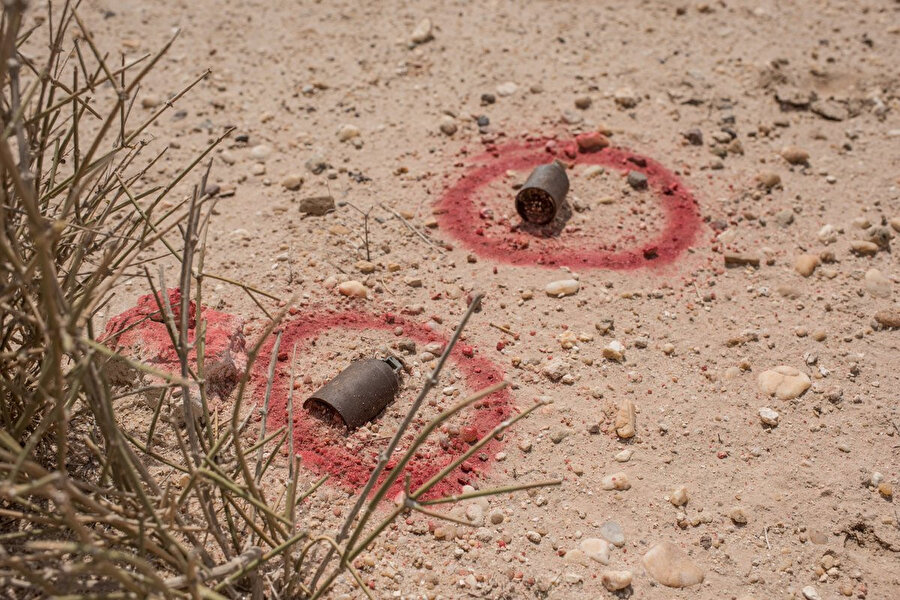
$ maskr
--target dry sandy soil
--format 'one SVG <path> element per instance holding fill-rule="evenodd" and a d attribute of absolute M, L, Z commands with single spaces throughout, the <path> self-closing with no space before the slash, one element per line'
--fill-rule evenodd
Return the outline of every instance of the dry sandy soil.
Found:
<path fill-rule="evenodd" d="M 152 132 L 155 145 L 170 147 L 153 176 L 169 176 L 230 125 L 237 129 L 216 153 L 211 177 L 221 189 L 209 240 L 208 270 L 249 283 L 296 304 L 299 317 L 331 310 L 403 315 L 408 328 L 322 331 L 317 343 L 298 349 L 298 394 L 309 393 L 353 359 L 399 348 L 415 327 L 448 337 L 473 291 L 485 291 L 484 307 L 466 330 L 465 351 L 514 381 L 507 402 L 519 410 L 539 399 L 552 400 L 492 446 L 463 478 L 477 489 L 561 477 L 562 486 L 462 505 L 455 513 L 478 527 L 457 528 L 414 516 L 392 528 L 359 564 L 376 598 L 591 598 L 611 595 L 600 583 L 605 570 L 632 571 L 634 583 L 619 595 L 641 598 L 900 598 L 900 408 L 900 332 L 887 324 L 897 318 L 900 268 L 895 256 L 900 205 L 900 3 L 890 0 L 774 2 L 427 2 L 84 1 L 81 11 L 103 44 L 133 56 L 159 47 L 177 27 L 182 35 L 143 89 L 137 110 L 147 112 L 210 67 L 212 75 L 175 105 Z M 512 197 L 534 163 L 557 154 L 572 164 L 571 218 L 546 237 L 519 228 Z M 376 423 L 332 444 L 360 453 L 384 440 L 423 380 L 433 358 L 420 342 L 406 358 L 411 371 L 398 402 Z M 661 586 L 640 562 L 651 545 L 672 541 L 704 574 L 703 584 L 679 589 Z M 263 328 L 266 318 L 239 288 L 208 282 L 209 306 L 246 318 L 248 340 Z M 331 529 L 350 505 L 352 483 L 332 481 L 309 502 L 305 515 Z M 571 151 L 575 134 L 595 131 L 652 162 L 618 163 Z M 632 189 L 622 171 L 657 168 L 694 200 L 668 211 L 663 188 Z M 792 367 L 812 381 L 799 398 L 769 396 L 759 383 L 760 374 L 781 364 Z M 447 372 L 425 417 L 471 389 L 464 355 Z M 610 520 L 620 526 L 626 540 L 603 565 L 582 551 Z M 616 434 L 616 413 L 627 400 L 636 408 L 636 436 L 625 440 Z M 331 194 L 339 205 L 325 217 L 301 214 L 301 199 Z M 121 289 L 109 318 L 148 290 L 137 278 Z M 559 298 L 544 293 L 547 283 L 574 277 L 581 283 L 576 294 Z M 445 429 L 434 453 L 465 438 L 465 422 Z M 366 285 L 367 298 L 347 298 L 337 291 L 346 279 Z M 631 489 L 605 491 L 603 477 L 625 472 Z M 475 170 L 492 166 L 492 179 L 458 193 Z M 413 30 L 425 18 L 431 19 L 433 39 L 412 44 Z M 343 201 L 370 212 L 368 265 L 360 215 Z M 613 339 L 625 346 L 623 362 L 603 357 Z M 363 597 L 342 579 L 332 597 Z M 151 411 L 137 404 L 124 407 L 139 424 Z M 779 413 L 775 427 L 761 422 L 761 407 Z M 303 482 L 313 482 L 328 464 L 304 470 Z M 732 254 L 760 261 L 726 268 Z"/>

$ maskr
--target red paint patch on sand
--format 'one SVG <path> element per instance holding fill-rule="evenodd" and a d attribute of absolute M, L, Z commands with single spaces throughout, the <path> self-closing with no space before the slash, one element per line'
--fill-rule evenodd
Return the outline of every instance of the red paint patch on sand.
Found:
<path fill-rule="evenodd" d="M 360 489 L 367 481 L 376 464 L 378 447 L 363 455 L 345 448 L 343 433 L 324 424 L 303 410 L 303 402 L 314 390 L 306 387 L 294 391 L 294 447 L 306 467 L 316 472 L 331 474 L 330 481 L 352 491 Z M 403 329 L 403 335 L 421 344 L 447 341 L 423 325 L 389 314 L 379 316 L 356 312 L 305 314 L 285 325 L 281 345 L 282 352 L 297 345 L 298 364 L 302 365 L 302 356 L 310 351 L 320 333 L 336 329 L 354 331 Z M 457 436 L 443 446 L 430 446 L 415 456 L 406 468 L 413 490 L 471 447 Z M 480 438 L 490 431 L 511 413 L 511 396 L 505 388 L 483 400 L 468 410 L 469 417 L 465 426 L 467 439 Z M 466 357 L 458 344 L 450 356 L 463 375 L 466 388 L 477 390 L 502 380 L 503 374 L 497 366 L 483 356 Z M 478 453 L 492 458 L 502 444 L 495 439 L 431 490 L 429 497 L 456 492 L 462 484 L 469 483 L 475 475 L 488 467 L 490 460 L 479 460 Z M 290 382 L 290 361 L 279 358 L 270 404 L 268 427 L 274 431 L 287 423 L 287 400 Z M 274 343 L 273 335 L 266 343 L 254 367 L 251 379 L 255 386 L 254 397 L 258 404 L 263 404 L 268 368 Z M 392 463 L 405 451 L 417 431 L 416 420 L 395 453 Z M 401 491 L 405 476 L 401 476 L 393 487 L 391 495 Z"/>
<path fill-rule="evenodd" d="M 628 270 L 670 263 L 693 243 L 699 231 L 701 221 L 695 199 L 677 176 L 655 161 L 624 148 L 610 147 L 597 152 L 577 153 L 574 142 L 560 147 L 561 159 L 573 155 L 575 164 L 598 165 L 625 172 L 633 170 L 643 173 L 648 179 L 649 191 L 658 198 L 666 220 L 663 230 L 653 238 L 628 249 L 603 249 L 598 239 L 598 248 L 585 248 L 582 241 L 567 243 L 563 232 L 559 237 L 543 238 L 512 229 L 491 237 L 483 234 L 477 197 L 481 189 L 510 170 L 529 171 L 538 165 L 548 163 L 555 156 L 548 154 L 544 142 L 528 143 L 513 142 L 474 158 L 475 165 L 456 183 L 447 189 L 437 204 L 439 225 L 460 240 L 466 247 L 482 256 L 508 264 L 597 268 Z"/>
<path fill-rule="evenodd" d="M 176 373 L 180 371 L 179 360 L 156 299 L 151 293 L 138 298 L 136 306 L 110 319 L 107 324 L 101 341 L 125 355 L 166 371 Z M 242 331 L 242 321 L 234 315 L 213 310 L 203 306 L 200 314 L 206 326 L 205 347 L 204 354 L 212 391 L 226 397 L 231 390 L 227 381 L 218 381 L 214 371 L 218 370 L 223 360 L 228 360 L 235 372 L 219 379 L 234 379 L 237 373 L 244 368 L 241 361 L 245 350 L 245 342 Z M 176 326 L 180 327 L 181 291 L 174 288 L 167 291 Z M 196 305 L 192 300 L 189 305 L 188 340 L 193 344 L 196 334 Z M 196 365 L 196 347 L 188 354 L 191 364 Z"/>

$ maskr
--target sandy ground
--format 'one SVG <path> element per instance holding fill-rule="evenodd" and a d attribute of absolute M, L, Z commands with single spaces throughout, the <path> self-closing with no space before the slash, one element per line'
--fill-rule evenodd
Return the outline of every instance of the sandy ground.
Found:
<path fill-rule="evenodd" d="M 899 333 L 874 320 L 876 312 L 897 310 L 899 265 L 886 243 L 900 225 L 900 3 L 888 0 L 776 2 L 423 2 L 85 1 L 81 11 L 104 44 L 133 56 L 157 48 L 177 26 L 182 34 L 142 91 L 137 110 L 146 113 L 209 67 L 213 74 L 172 108 L 150 132 L 157 146 L 170 148 L 150 179 L 168 177 L 229 126 L 237 128 L 216 156 L 211 177 L 222 190 L 210 231 L 208 269 L 295 301 L 301 315 L 329 310 L 398 313 L 447 337 L 474 289 L 486 292 L 484 308 L 471 322 L 464 344 L 515 382 L 509 402 L 522 409 L 538 398 L 553 400 L 499 441 L 468 479 L 478 488 L 560 477 L 561 487 L 493 499 L 458 511 L 480 528 L 432 527 L 420 515 L 399 523 L 360 564 L 376 598 L 592 598 L 606 595 L 600 575 L 607 570 L 631 570 L 636 598 L 900 598 L 900 516 L 895 495 L 900 482 Z M 640 247 L 671 224 L 656 190 L 632 190 L 617 167 L 587 172 L 585 161 L 564 156 L 576 134 L 601 130 L 618 146 L 658 162 L 694 196 L 697 220 L 687 249 L 634 263 L 562 268 L 515 259 L 522 246 L 503 242 L 494 252 L 472 247 L 448 223 L 445 193 L 471 171 L 524 145 L 532 157 L 557 151 L 571 162 L 573 215 L 553 239 L 531 242 L 549 256 Z M 304 347 L 296 364 L 308 393 L 353 359 L 406 339 L 389 331 L 324 332 L 316 345 Z M 487 239 L 503 239 L 518 222 L 511 198 L 529 169 L 500 170 L 498 177 L 468 196 Z M 660 541 L 673 542 L 706 575 L 702 585 L 676 589 L 658 585 L 640 558 Z M 418 344 L 405 390 L 389 413 L 348 443 L 355 451 L 387 434 L 426 373 L 430 358 Z M 208 283 L 209 305 L 246 318 L 248 340 L 264 326 L 264 316 L 238 288 Z M 760 386 L 759 375 L 783 364 L 810 378 L 812 386 L 797 398 L 770 397 Z M 333 529 L 350 503 L 346 488 L 327 484 L 307 508 L 311 521 Z M 370 265 L 365 265 L 361 217 L 347 204 L 322 217 L 300 213 L 300 199 L 328 194 L 370 213 Z M 604 565 L 583 553 L 610 520 L 620 525 L 626 541 Z M 636 408 L 636 436 L 622 440 L 616 433 L 616 413 L 626 400 Z M 470 388 L 458 365 L 451 368 L 435 396 L 459 397 Z M 548 282 L 578 278 L 579 292 L 559 299 L 544 293 Z M 148 290 L 137 278 L 119 291 L 117 313 Z M 367 299 L 344 298 L 336 289 L 346 279 L 367 285 Z M 624 471 L 631 489 L 604 491 L 603 477 Z M 413 45 L 412 32 L 423 18 L 431 19 L 433 39 Z M 616 339 L 624 346 L 624 362 L 604 358 L 604 348 Z M 726 268 L 726 254 L 759 258 L 759 264 Z M 387 209 L 403 215 L 432 242 L 424 242 Z M 363 597 L 343 580 L 333 597 Z M 761 423 L 760 408 L 777 411 L 777 426 Z M 679 486 L 686 487 L 687 504 L 673 504 Z M 684 135 L 694 128 L 703 135 L 697 146 Z"/>

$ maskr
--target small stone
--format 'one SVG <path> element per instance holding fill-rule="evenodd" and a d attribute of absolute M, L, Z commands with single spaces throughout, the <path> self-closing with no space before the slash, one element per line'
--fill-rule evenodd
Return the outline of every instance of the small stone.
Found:
<path fill-rule="evenodd" d="M 607 590 L 613 592 L 625 589 L 631 585 L 633 576 L 632 571 L 622 570 L 618 570 L 616 571 L 604 571 L 601 575 L 601 583 Z"/>
<path fill-rule="evenodd" d="M 292 174 L 284 177 L 281 181 L 281 185 L 285 188 L 289 190 L 296 190 L 300 188 L 304 182 L 304 178 L 300 175 L 296 174 Z"/>
<path fill-rule="evenodd" d="M 376 265 L 370 261 L 364 260 L 358 260 L 355 266 L 361 273 L 366 274 L 370 274 L 376 271 Z"/>
<path fill-rule="evenodd" d="M 576 143 L 580 152 L 586 153 L 595 152 L 607 147 L 610 145 L 608 138 L 599 132 L 594 131 L 592 132 L 582 133 L 576 137 Z"/>
<path fill-rule="evenodd" d="M 703 146 L 703 135 L 701 130 L 697 128 L 692 128 L 683 133 L 683 135 L 691 145 L 699 146 Z"/>
<path fill-rule="evenodd" d="M 255 163 L 251 168 L 251 174 L 256 176 L 260 176 L 266 174 L 266 169 L 265 164 L 261 163 Z"/>
<path fill-rule="evenodd" d="M 615 431 L 618 437 L 625 439 L 633 438 L 636 432 L 635 427 L 636 416 L 635 405 L 631 400 L 626 398 L 621 401 L 616 414 L 615 423 Z"/>
<path fill-rule="evenodd" d="M 704 571 L 674 544 L 667 542 L 661 542 L 654 545 L 642 558 L 642 564 L 650 576 L 659 583 L 668 587 L 681 588 L 701 584 L 704 579 Z"/>
<path fill-rule="evenodd" d="M 311 172 L 318 175 L 324 171 L 328 168 L 328 164 L 324 157 L 314 155 L 305 162 L 305 167 Z"/>
<path fill-rule="evenodd" d="M 672 492 L 669 499 L 670 503 L 677 507 L 685 505 L 688 501 L 688 494 L 686 486 L 679 486 Z"/>
<path fill-rule="evenodd" d="M 744 509 L 740 507 L 734 507 L 729 514 L 730 518 L 735 525 L 746 525 L 748 522 L 748 517 Z"/>
<path fill-rule="evenodd" d="M 633 455 L 633 451 L 630 449 L 624 449 L 619 452 L 614 456 L 614 460 L 621 463 L 628 462 Z"/>
<path fill-rule="evenodd" d="M 546 287 L 545 290 L 548 296 L 555 297 L 562 297 L 572 295 L 578 292 L 580 288 L 580 283 L 578 280 L 570 279 L 560 280 L 549 283 Z"/>
<path fill-rule="evenodd" d="M 889 224 L 894 231 L 899 232 L 900 232 L 900 217 L 896 217 L 889 220 Z"/>
<path fill-rule="evenodd" d="M 878 253 L 879 247 L 875 243 L 863 240 L 852 240 L 850 246 L 851 252 L 860 256 L 873 256 Z"/>
<path fill-rule="evenodd" d="M 157 107 L 161 103 L 160 99 L 156 96 L 152 95 L 145 95 L 141 100 L 141 106 L 145 109 L 151 109 Z"/>
<path fill-rule="evenodd" d="M 626 473 L 622 472 L 619 472 L 603 477 L 600 483 L 601 489 L 606 490 L 611 490 L 622 491 L 630 489 L 631 485 Z"/>
<path fill-rule="evenodd" d="M 440 131 L 446 135 L 450 136 L 454 135 L 457 131 L 458 127 L 454 119 L 448 115 L 446 115 L 441 119 L 440 126 Z"/>
<path fill-rule="evenodd" d="M 509 96 L 515 93 L 518 88 L 514 82 L 508 81 L 497 86 L 496 91 L 498 96 L 504 97 Z"/>
<path fill-rule="evenodd" d="M 260 144 L 252 148 L 250 152 L 251 157 L 259 161 L 263 161 L 268 158 L 271 154 L 271 148 L 266 145 Z"/>
<path fill-rule="evenodd" d="M 781 176 L 773 172 L 765 171 L 759 173 L 756 178 L 759 185 L 764 188 L 769 190 L 781 184 Z"/>
<path fill-rule="evenodd" d="M 526 539 L 531 542 L 535 544 L 539 544 L 542 538 L 541 534 L 535 531 L 531 530 L 526 533 Z"/>
<path fill-rule="evenodd" d="M 345 124 L 338 129 L 337 136 L 340 142 L 346 142 L 350 140 L 359 136 L 360 132 L 359 128 L 353 125 L 349 124 Z"/>
<path fill-rule="evenodd" d="M 801 148 L 793 146 L 787 146 L 782 149 L 781 156 L 789 163 L 793 165 L 805 164 L 808 163 L 809 153 Z"/>
<path fill-rule="evenodd" d="M 646 175 L 637 171 L 632 170 L 628 172 L 627 179 L 628 184 L 634 189 L 639 190 L 647 189 L 648 185 L 648 180 Z"/>
<path fill-rule="evenodd" d="M 878 491 L 881 496 L 887 500 L 891 500 L 893 497 L 893 489 L 892 485 L 886 482 L 883 482 L 878 485 Z"/>
<path fill-rule="evenodd" d="M 351 280 L 339 284 L 338 289 L 339 293 L 347 297 L 362 298 L 367 298 L 367 288 L 360 282 L 355 280 Z"/>
<path fill-rule="evenodd" d="M 504 523 L 505 516 L 503 512 L 499 509 L 495 509 L 490 512 L 489 516 L 489 520 L 492 524 L 497 525 Z"/>
<path fill-rule="evenodd" d="M 625 348 L 618 340 L 614 340 L 604 347 L 602 352 L 605 359 L 621 362 L 624 360 L 624 354 Z"/>
<path fill-rule="evenodd" d="M 590 96 L 580 96 L 575 99 L 574 103 L 575 107 L 579 109 L 584 110 L 588 109 L 592 104 L 592 100 Z"/>
<path fill-rule="evenodd" d="M 790 225 L 794 222 L 794 212 L 789 209 L 785 209 L 775 214 L 775 221 L 784 228 Z"/>
<path fill-rule="evenodd" d="M 614 100 L 616 104 L 622 108 L 632 108 L 636 106 L 640 100 L 640 99 L 632 89 L 627 87 L 617 89 L 614 93 Z"/>
<path fill-rule="evenodd" d="M 886 277 L 877 269 L 871 268 L 865 273 L 864 280 L 866 289 L 873 297 L 880 298 L 889 298 L 891 295 L 891 281 Z"/>
<path fill-rule="evenodd" d="M 803 394 L 811 385 L 809 377 L 795 368 L 782 365 L 761 373 L 758 378 L 758 385 L 762 392 L 769 395 L 774 395 L 781 400 L 788 400 L 796 398 Z"/>
<path fill-rule="evenodd" d="M 623 547 L 625 543 L 625 535 L 620 525 L 613 521 L 608 521 L 601 526 L 599 533 L 603 538 L 616 547 Z"/>
<path fill-rule="evenodd" d="M 779 415 L 776 411 L 772 409 L 767 407 L 759 408 L 759 412 L 760 420 L 765 424 L 775 428 L 778 424 Z"/>
<path fill-rule="evenodd" d="M 558 358 L 551 361 L 543 367 L 542 372 L 546 377 L 552 381 L 558 381 L 568 374 L 569 368 L 568 364 L 562 358 Z"/>
<path fill-rule="evenodd" d="M 877 312 L 874 317 L 875 321 L 885 327 L 892 328 L 900 328 L 900 309 L 889 309 L 887 310 L 882 310 Z"/>
<path fill-rule="evenodd" d="M 733 268 L 731 267 L 748 266 L 759 267 L 760 263 L 760 258 L 755 255 L 730 253 L 726 253 L 724 256 L 724 263 L 726 267 Z"/>
<path fill-rule="evenodd" d="M 609 544 L 606 540 L 598 538 L 586 538 L 580 542 L 579 547 L 583 553 L 593 560 L 605 565 L 609 564 L 609 559 L 610 551 Z"/>
<path fill-rule="evenodd" d="M 333 197 L 329 196 L 316 196 L 301 199 L 298 206 L 301 213 L 313 216 L 322 216 L 335 209 L 335 205 Z"/>
<path fill-rule="evenodd" d="M 836 242 L 838 238 L 838 234 L 837 230 L 834 226 L 830 224 L 825 224 L 819 231 L 817 235 L 818 239 L 825 244 L 831 244 Z"/>
<path fill-rule="evenodd" d="M 416 45 L 425 43 L 433 39 L 433 35 L 432 31 L 433 27 L 432 22 L 429 18 L 423 18 L 416 26 L 410 37 L 411 42 Z"/>
<path fill-rule="evenodd" d="M 802 254 L 795 258 L 794 266 L 796 271 L 805 277 L 809 277 L 815 270 L 819 264 L 819 258 L 817 255 L 809 254 Z"/>
<path fill-rule="evenodd" d="M 817 591 L 815 587 L 811 586 L 807 586 L 802 589 L 802 594 L 806 600 L 821 600 L 821 598 Z"/>

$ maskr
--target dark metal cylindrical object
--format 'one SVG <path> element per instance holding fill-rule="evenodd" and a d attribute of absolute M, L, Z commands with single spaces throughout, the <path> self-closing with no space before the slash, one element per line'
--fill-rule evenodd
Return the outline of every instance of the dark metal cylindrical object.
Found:
<path fill-rule="evenodd" d="M 555 217 L 569 189 L 569 181 L 564 167 L 558 161 L 536 167 L 516 195 L 516 209 L 520 216 L 527 222 L 539 225 L 550 223 Z"/>
<path fill-rule="evenodd" d="M 400 362 L 394 358 L 382 359 L 370 359 L 353 362 L 333 379 L 327 383 L 305 401 L 304 407 L 317 416 L 335 425 L 342 424 L 351 430 L 358 428 L 378 416 L 394 399 L 400 387 L 399 371 L 401 366 Z"/>

